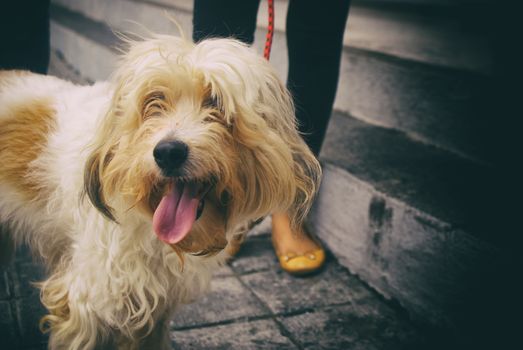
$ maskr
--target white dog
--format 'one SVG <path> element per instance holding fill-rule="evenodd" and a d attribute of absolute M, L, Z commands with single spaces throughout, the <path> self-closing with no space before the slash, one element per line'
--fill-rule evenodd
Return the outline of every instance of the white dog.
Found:
<path fill-rule="evenodd" d="M 296 131 L 292 99 L 268 62 L 240 42 L 230 39 L 213 39 L 194 44 L 178 37 L 155 35 L 146 41 L 130 42 L 130 48 L 110 82 L 97 83 L 91 86 L 77 86 L 56 78 L 19 71 L 0 71 L 0 223 L 15 243 L 28 243 L 36 255 L 41 257 L 48 268 L 49 278 L 40 284 L 42 300 L 49 312 L 41 322 L 51 332 L 49 344 L 51 349 L 135 348 L 170 349 L 167 327 L 176 305 L 192 301 L 207 289 L 212 271 L 227 258 L 235 237 L 252 221 L 276 211 L 289 213 L 295 224 L 300 224 L 308 210 L 319 184 L 320 166 Z"/>

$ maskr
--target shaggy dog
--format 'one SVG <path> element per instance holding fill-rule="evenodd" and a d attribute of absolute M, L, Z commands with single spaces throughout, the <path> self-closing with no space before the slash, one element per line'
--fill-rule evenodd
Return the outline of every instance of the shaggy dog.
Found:
<path fill-rule="evenodd" d="M 195 44 L 178 37 L 155 35 L 147 40 L 132 42 L 110 82 L 102 82 L 89 86 L 80 86 L 52 77 L 21 71 L 0 71 L 0 222 L 5 241 L 6 232 L 15 243 L 28 243 L 34 254 L 44 259 L 49 278 L 40 284 L 42 301 L 50 313 L 41 322 L 51 333 L 49 343 L 51 349 L 136 348 L 169 349 L 168 322 L 177 305 L 193 301 L 207 289 L 212 272 L 226 260 L 236 241 L 250 223 L 273 212 L 288 212 L 294 224 L 299 225 L 308 211 L 319 184 L 320 166 L 296 131 L 293 105 L 290 95 L 268 62 L 242 43 L 231 39 L 211 39 Z"/>

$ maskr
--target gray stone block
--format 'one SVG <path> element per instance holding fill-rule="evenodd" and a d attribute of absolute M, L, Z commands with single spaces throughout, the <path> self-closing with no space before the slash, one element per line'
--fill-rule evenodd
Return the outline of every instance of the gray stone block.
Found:
<path fill-rule="evenodd" d="M 245 242 L 243 243 L 239 252 L 230 262 L 232 269 L 238 274 L 242 274 L 269 270 L 279 268 L 278 262 L 275 255 L 270 238 L 267 234 L 263 236 L 248 236 Z"/>
<path fill-rule="evenodd" d="M 21 343 L 27 346 L 34 346 L 39 345 L 46 341 L 48 336 L 46 334 L 42 334 L 39 329 L 39 321 L 47 312 L 40 302 L 38 294 L 34 294 L 17 300 L 15 302 L 16 311 L 19 323 L 21 337 L 20 339 Z"/>
<path fill-rule="evenodd" d="M 34 283 L 43 281 L 45 278 L 45 274 L 44 269 L 42 265 L 35 262 L 29 261 L 21 261 L 16 264 L 17 275 L 13 278 L 14 290 L 14 295 L 17 297 L 23 297 L 35 295 L 39 295 L 39 291 L 34 284 Z"/>
<path fill-rule="evenodd" d="M 394 298 L 415 315 L 435 324 L 450 324 L 457 311 L 457 305 L 463 304 L 467 297 L 466 289 L 475 284 L 474 280 L 490 272 L 489 267 L 494 266 L 499 259 L 499 251 L 494 247 L 470 235 L 463 231 L 375 190 L 368 184 L 357 179 L 348 173 L 338 168 L 327 166 L 324 173 L 323 186 L 312 213 L 315 231 L 338 258 L 341 264 L 348 267 L 387 298 Z"/>
<path fill-rule="evenodd" d="M 101 46 L 82 36 L 78 36 L 75 32 L 57 22 L 51 21 L 51 30 L 53 34 L 51 37 L 51 44 L 53 48 L 61 52 L 68 62 L 74 62 L 74 67 L 81 72 L 81 75 L 92 81 L 107 80 L 109 76 L 115 69 L 117 59 L 115 53 L 111 50 L 103 46 Z"/>
<path fill-rule="evenodd" d="M 14 243 L 10 236 L 10 233 L 8 232 L 7 225 L 0 223 L 0 271 L 5 268 L 10 264 L 13 259 L 15 247 Z"/>
<path fill-rule="evenodd" d="M 8 271 L 5 269 L 0 269 L 0 300 L 7 299 L 10 297 L 10 292 Z"/>
<path fill-rule="evenodd" d="M 45 342 L 43 343 L 34 345 L 24 346 L 23 350 L 44 350 L 48 350 L 47 342 Z M 16 349 L 18 350 L 22 350 L 23 349 Z"/>
<path fill-rule="evenodd" d="M 213 327 L 209 327 L 176 331 L 171 332 L 171 339 L 173 339 L 175 349 L 183 350 L 187 349 L 194 350 L 217 350 L 274 349 L 298 349 L 288 338 L 284 336 L 276 323 L 271 320 L 260 320 L 242 323 L 235 323 Z"/>
<path fill-rule="evenodd" d="M 172 324 L 175 329 L 180 328 L 188 328 L 201 325 L 213 324 L 233 320 L 251 317 L 267 316 L 268 312 L 251 293 L 248 289 L 243 286 L 235 277 L 224 277 L 222 278 L 214 278 L 211 283 L 211 292 L 206 295 L 195 303 L 180 307 L 176 313 Z"/>
<path fill-rule="evenodd" d="M 319 307 L 355 302 L 360 299 L 371 297 L 372 293 L 364 287 L 362 283 L 334 262 L 328 262 L 325 270 L 318 274 L 307 278 L 300 278 L 294 277 L 280 270 L 273 270 L 245 275 L 240 277 L 259 298 L 276 314 L 284 314 L 312 309 Z"/>
<path fill-rule="evenodd" d="M 479 237 L 501 241 L 504 237 L 495 232 L 501 217 L 497 204 L 502 200 L 500 192 L 496 186 L 484 186 L 499 178 L 494 167 L 467 160 L 438 148 L 416 141 L 401 132 L 368 124 L 347 115 L 336 112 L 332 117 L 320 157 L 322 162 L 328 164 L 327 169 L 333 164 L 382 192 L 440 220 L 460 227 L 472 234 Z M 352 201 L 345 187 L 339 187 L 334 196 L 344 195 L 347 201 Z M 338 202 L 332 201 L 334 205 L 339 206 Z"/>
<path fill-rule="evenodd" d="M 492 142 L 491 116 L 487 114 L 490 107 L 492 81 L 486 77 L 472 75 L 467 73 L 394 60 L 357 51 L 350 51 L 343 57 L 340 74 L 340 82 L 337 93 L 335 108 L 350 114 L 369 123 L 403 131 L 415 138 L 453 152 L 486 161 L 493 161 L 496 154 L 493 147 L 498 146 Z"/>
<path fill-rule="evenodd" d="M 381 349 L 385 350 L 400 349 L 425 349 L 426 345 L 419 335 L 419 330 L 382 302 L 375 299 L 367 299 L 358 304 L 328 308 L 318 311 L 280 318 L 280 321 L 303 349 Z"/>
<path fill-rule="evenodd" d="M 76 84 L 85 85 L 89 84 L 89 79 L 83 78 L 80 74 L 70 63 L 66 62 L 62 54 L 55 50 L 51 50 L 50 57 L 50 61 L 48 70 L 48 74 L 58 77 L 62 79 L 70 81 Z"/>
<path fill-rule="evenodd" d="M 234 271 L 232 269 L 229 265 L 223 265 L 225 266 L 221 266 L 213 275 L 213 278 L 218 278 L 229 277 L 234 275 Z"/>
<path fill-rule="evenodd" d="M 0 301 L 0 342 L 2 350 L 6 346 L 5 350 L 11 349 L 15 349 L 18 343 L 18 338 L 16 326 L 16 319 L 12 310 L 10 301 Z"/>
<path fill-rule="evenodd" d="M 32 259 L 32 254 L 29 247 L 27 245 L 23 244 L 24 245 L 18 246 L 16 247 L 15 258 L 15 262 L 22 262 L 31 261 Z"/>

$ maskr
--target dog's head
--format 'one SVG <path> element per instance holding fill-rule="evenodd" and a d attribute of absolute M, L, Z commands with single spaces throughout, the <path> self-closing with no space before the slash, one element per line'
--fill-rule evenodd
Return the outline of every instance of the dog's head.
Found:
<path fill-rule="evenodd" d="M 274 212 L 288 212 L 294 224 L 300 224 L 309 209 L 319 184 L 320 166 L 297 132 L 291 97 L 268 62 L 242 43 L 231 39 L 213 39 L 194 44 L 177 37 L 157 35 L 152 39 L 132 44 L 114 77 L 116 86 L 110 108 L 99 130 L 93 151 L 85 167 L 85 190 L 94 206 L 109 219 L 118 221 L 132 209 L 151 220 L 155 232 L 160 239 L 182 250 L 194 253 L 215 251 L 225 247 L 227 235 L 246 223 Z"/>

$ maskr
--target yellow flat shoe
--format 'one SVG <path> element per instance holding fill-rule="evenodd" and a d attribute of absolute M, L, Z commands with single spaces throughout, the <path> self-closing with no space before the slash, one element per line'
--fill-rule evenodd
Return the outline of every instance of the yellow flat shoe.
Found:
<path fill-rule="evenodd" d="M 319 270 L 322 266 L 325 260 L 325 252 L 322 248 L 318 248 L 318 249 L 299 255 L 293 253 L 289 253 L 281 255 L 278 254 L 278 257 L 281 268 L 287 272 L 294 275 L 303 275 L 315 272 Z"/>

